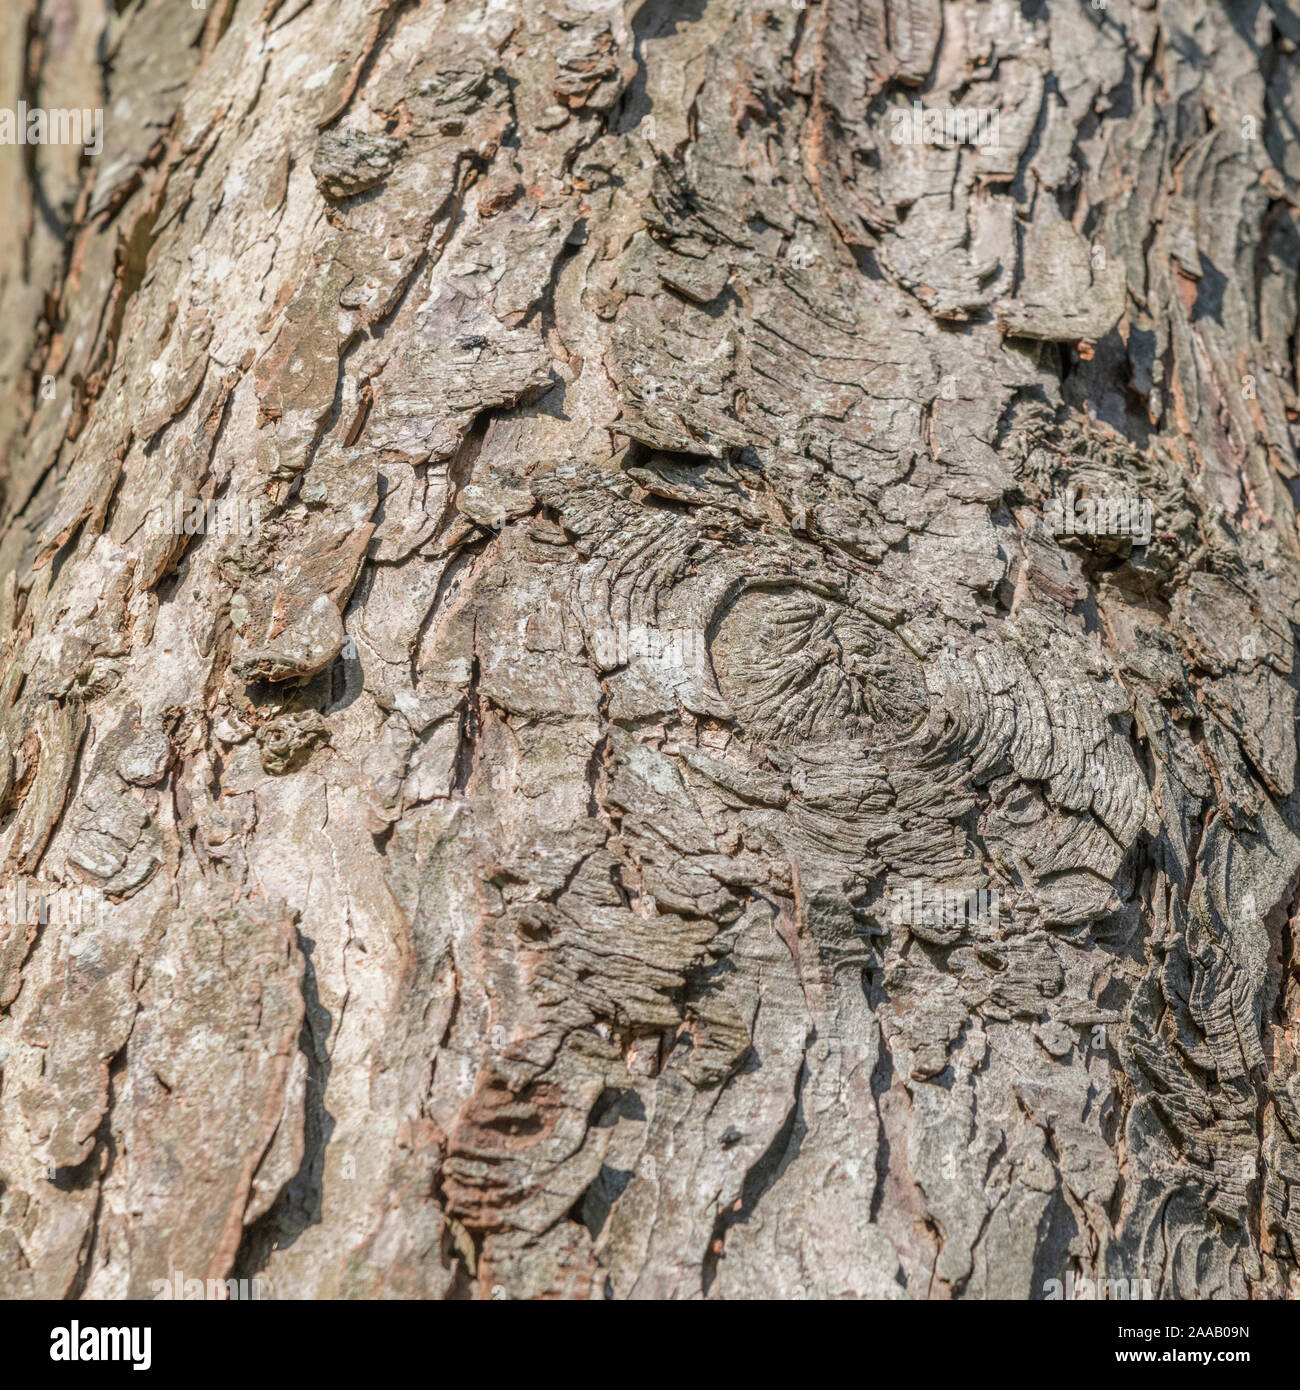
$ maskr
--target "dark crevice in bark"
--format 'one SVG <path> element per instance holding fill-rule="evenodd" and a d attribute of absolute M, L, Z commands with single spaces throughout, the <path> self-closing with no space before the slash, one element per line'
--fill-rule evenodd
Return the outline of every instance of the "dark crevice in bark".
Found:
<path fill-rule="evenodd" d="M 702 1261 L 701 1284 L 702 1294 L 707 1297 L 717 1277 L 719 1262 L 724 1259 L 727 1234 L 735 1225 L 748 1222 L 765 1194 L 772 1188 L 799 1153 L 805 1131 L 802 1115 L 802 1095 L 809 1071 L 806 1056 L 795 1082 L 794 1093 L 789 1112 L 766 1151 L 747 1171 L 741 1187 L 741 1194 L 734 1206 L 718 1214 Z"/>
<path fill-rule="evenodd" d="M 328 1043 L 335 1022 L 321 1003 L 313 956 L 317 943 L 299 931 L 297 937 L 305 964 L 302 990 L 306 1008 L 298 1046 L 307 1059 L 306 1096 L 303 1125 L 303 1155 L 296 1174 L 288 1181 L 264 1215 L 245 1228 L 229 1277 L 250 1280 L 266 1271 L 273 1251 L 291 1248 L 304 1231 L 322 1221 L 326 1154 L 336 1122 L 326 1107 L 325 1098 L 333 1066 Z"/>

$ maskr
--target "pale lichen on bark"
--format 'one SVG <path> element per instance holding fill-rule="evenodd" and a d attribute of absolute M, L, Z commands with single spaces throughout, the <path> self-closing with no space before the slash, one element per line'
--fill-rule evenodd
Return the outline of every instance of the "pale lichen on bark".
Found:
<path fill-rule="evenodd" d="M 1 240 L 0 853 L 5 877 L 91 887 L 106 904 L 96 927 L 8 925 L 0 939 L 0 1292 L 9 1297 L 146 1297 L 157 1280 L 259 1275 L 282 1297 L 1042 1298 L 1064 1276 L 1147 1282 L 1154 1297 L 1289 1297 L 1300 1291 L 1300 999 L 1294 931 L 1300 875 L 1293 634 L 1300 615 L 1295 444 L 1300 13 L 1281 0 L 1220 7 L 1193 0 L 764 0 L 238 0 L 202 11 L 175 0 L 104 7 L 26 0 L 2 21 L 9 102 L 104 108 L 104 151 L 0 147 L 13 233 Z M 1068 536 L 1048 520 L 1062 492 L 1148 504 L 1149 537 Z M 997 113 L 992 143 L 891 139 L 916 103 Z M 228 505 L 252 527 L 159 528 L 175 497 Z M 906 909 L 942 894 L 984 906 L 952 917 Z"/>

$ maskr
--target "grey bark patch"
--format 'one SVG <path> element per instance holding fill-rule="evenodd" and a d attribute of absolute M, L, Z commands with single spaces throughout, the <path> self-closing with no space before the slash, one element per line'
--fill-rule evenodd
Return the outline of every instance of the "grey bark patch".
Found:
<path fill-rule="evenodd" d="M 335 126 L 320 135 L 311 163 L 312 173 L 321 191 L 330 199 L 343 200 L 376 187 L 390 174 L 405 146 L 405 140 L 388 136 L 371 134 L 348 126 Z"/>
<path fill-rule="evenodd" d="M 320 595 L 301 618 L 276 638 L 237 655 L 232 662 L 232 667 L 239 679 L 250 682 L 259 679 L 275 682 L 307 679 L 332 663 L 342 649 L 344 630 L 337 606 L 328 596 Z"/>

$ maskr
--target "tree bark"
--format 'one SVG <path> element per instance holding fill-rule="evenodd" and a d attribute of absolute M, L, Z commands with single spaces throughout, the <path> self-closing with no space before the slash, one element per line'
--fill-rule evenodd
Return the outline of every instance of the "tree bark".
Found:
<path fill-rule="evenodd" d="M 0 346 L 0 855 L 5 883 L 88 889 L 99 919 L 0 927 L 0 1289 L 7 1297 L 149 1297 L 176 1280 L 262 1279 L 276 1297 L 1047 1298 L 1090 1280 L 1154 1297 L 1287 1297 L 1300 1293 L 1300 1021 L 1294 628 L 1300 617 L 1295 465 L 1300 9 L 1276 3 L 875 0 L 214 0 L 203 10 L 175 0 L 23 0 L 1 20 L 8 105 L 103 109 L 104 148 L 0 147 L 12 232 L 0 245 L 5 341 Z"/>

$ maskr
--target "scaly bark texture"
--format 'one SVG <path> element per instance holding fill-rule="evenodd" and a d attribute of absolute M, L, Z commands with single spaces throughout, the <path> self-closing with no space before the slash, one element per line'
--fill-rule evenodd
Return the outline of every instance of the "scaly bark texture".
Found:
<path fill-rule="evenodd" d="M 107 897 L 103 928 L 9 925 L 0 941 L 0 1287 L 8 1297 L 148 1297 L 155 1280 L 262 1276 L 280 1297 L 1042 1298 L 1064 1276 L 1147 1281 L 1153 1297 L 1284 1297 L 1300 1292 L 1300 989 L 1293 932 L 1300 875 L 1293 632 L 1300 615 L 1295 466 L 1300 8 L 1284 0 L 991 0 L 211 0 L 21 0 L 0 19 L 8 104 L 104 108 L 104 151 L 5 147 L 0 364 L 0 858 L 5 878 L 88 885 Z M 1045 509 L 1062 490 L 1150 501 L 1150 544 L 1053 534 Z M 996 143 L 894 143 L 895 116 L 913 106 L 996 110 Z M 256 517 L 252 531 L 181 534 L 148 523 L 174 497 L 210 499 Z M 908 893 L 995 894 L 999 910 L 954 918 L 899 911 Z"/>

